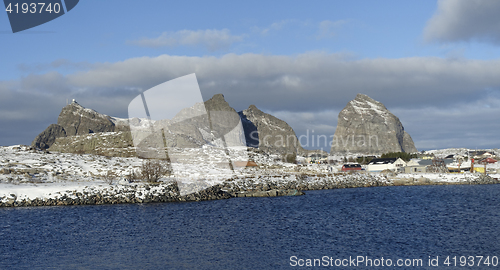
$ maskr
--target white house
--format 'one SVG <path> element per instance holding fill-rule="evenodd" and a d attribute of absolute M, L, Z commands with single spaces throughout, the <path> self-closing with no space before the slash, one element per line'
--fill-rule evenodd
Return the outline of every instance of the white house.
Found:
<path fill-rule="evenodd" d="M 487 158 L 490 157 L 495 156 L 493 154 L 489 152 L 485 152 L 482 156 Z"/>
<path fill-rule="evenodd" d="M 417 159 L 412 159 L 408 162 L 407 162 L 405 166 L 418 166 L 420 165 L 418 161 L 420 160 Z"/>
<path fill-rule="evenodd" d="M 378 158 L 370 161 L 370 162 L 367 166 L 367 171 L 372 172 L 380 172 L 384 170 L 390 170 L 395 171 L 398 169 L 396 168 L 404 167 L 407 163 L 400 158 Z"/>

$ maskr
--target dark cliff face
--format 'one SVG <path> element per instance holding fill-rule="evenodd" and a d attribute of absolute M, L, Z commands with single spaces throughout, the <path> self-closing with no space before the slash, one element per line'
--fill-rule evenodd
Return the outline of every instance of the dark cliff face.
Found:
<path fill-rule="evenodd" d="M 59 125 L 55 124 L 51 124 L 50 126 L 36 137 L 32 143 L 32 147 L 43 149 L 47 149 L 48 148 L 55 142 L 56 138 L 62 137 L 66 137 L 66 133 L 63 127 Z"/>
<path fill-rule="evenodd" d="M 331 154 L 340 153 L 381 154 L 389 152 L 417 152 L 410 135 L 404 131 L 404 128 L 399 119 L 394 115 L 381 103 L 363 94 L 358 94 L 355 99 L 349 102 L 343 110 L 339 113 L 337 126 L 332 144 Z"/>
<path fill-rule="evenodd" d="M 245 132 L 245 136 L 248 146 L 258 148 L 266 152 L 284 154 L 292 153 L 301 154 L 305 151 L 300 144 L 293 129 L 284 121 L 277 118 L 260 110 L 254 105 L 250 105 L 249 108 L 239 113 L 240 115 Z"/>

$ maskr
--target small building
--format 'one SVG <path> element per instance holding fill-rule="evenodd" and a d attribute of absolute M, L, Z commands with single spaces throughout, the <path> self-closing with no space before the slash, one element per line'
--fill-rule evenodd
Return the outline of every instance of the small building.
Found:
<path fill-rule="evenodd" d="M 258 165 L 253 161 L 234 161 L 233 164 L 234 167 L 258 167 Z"/>
<path fill-rule="evenodd" d="M 319 150 L 313 150 L 305 159 L 305 161 L 308 163 L 321 164 L 327 164 L 328 162 L 328 154 L 326 154 L 326 152 Z"/>
<path fill-rule="evenodd" d="M 427 166 L 423 165 L 414 165 L 410 166 L 405 166 L 404 169 L 404 173 L 426 173 L 427 171 Z"/>
<path fill-rule="evenodd" d="M 474 167 L 473 172 L 483 173 L 483 175 L 485 171 L 484 167 L 480 166 L 482 167 Z"/>
<path fill-rule="evenodd" d="M 343 165 L 341 170 L 344 171 L 357 171 L 362 170 L 362 169 L 361 165 L 356 163 L 357 164 L 345 164 Z"/>
<path fill-rule="evenodd" d="M 485 157 L 492 157 L 495 155 L 489 152 L 485 152 L 485 154 L 484 152 L 482 156 Z"/>
<path fill-rule="evenodd" d="M 471 150 L 470 155 L 473 157 L 477 159 L 481 158 L 485 158 L 492 157 L 495 155 L 493 153 L 486 151 L 472 151 Z"/>
<path fill-rule="evenodd" d="M 405 167 L 406 163 L 406 162 L 400 158 L 378 158 L 370 161 L 370 162 L 367 166 L 367 171 L 372 172 L 380 172 L 386 170 L 390 170 L 395 171 L 399 168 Z"/>
<path fill-rule="evenodd" d="M 406 166 L 406 163 L 403 159 L 399 158 L 394 162 L 394 165 L 397 167 L 402 167 Z"/>

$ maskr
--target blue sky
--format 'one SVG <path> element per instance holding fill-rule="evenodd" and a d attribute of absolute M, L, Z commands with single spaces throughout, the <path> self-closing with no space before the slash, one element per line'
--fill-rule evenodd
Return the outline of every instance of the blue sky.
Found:
<path fill-rule="evenodd" d="M 299 135 L 314 129 L 317 134 L 333 135 L 339 111 L 358 93 L 364 93 L 381 102 L 398 117 L 413 138 L 418 149 L 443 148 L 447 147 L 498 148 L 500 144 L 498 116 L 500 112 L 500 24 L 500 4 L 494 0 L 457 1 L 250 1 L 176 1 L 82 0 L 72 11 L 57 19 L 32 29 L 12 34 L 6 12 L 0 12 L 1 65 L 0 80 L 0 123 L 4 128 L 0 132 L 0 145 L 27 144 L 48 125 L 57 121 L 57 116 L 68 99 L 77 98 L 82 105 L 110 115 L 126 117 L 127 105 L 138 93 L 167 80 L 196 72 L 205 99 L 216 93 L 222 93 L 234 108 L 241 111 L 252 104 L 289 122 Z"/>

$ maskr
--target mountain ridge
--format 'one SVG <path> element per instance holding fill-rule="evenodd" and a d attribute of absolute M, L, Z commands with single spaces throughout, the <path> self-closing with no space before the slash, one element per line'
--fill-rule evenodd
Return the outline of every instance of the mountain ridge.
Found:
<path fill-rule="evenodd" d="M 218 138 L 222 138 L 225 146 L 239 146 L 238 137 L 243 136 L 247 138 L 255 137 L 257 141 L 245 142 L 248 147 L 258 148 L 266 152 L 280 154 L 297 153 L 303 151 L 293 130 L 286 122 L 263 112 L 254 105 L 250 105 L 249 109 L 239 112 L 229 105 L 222 94 L 217 94 L 205 102 L 183 109 L 171 119 L 154 121 L 145 119 L 124 119 L 112 117 L 82 106 L 75 101 L 62 108 L 57 124 L 52 124 L 32 141 L 32 147 L 63 152 L 72 152 L 100 154 L 105 153 L 117 153 L 121 156 L 131 156 L 131 150 L 121 151 L 112 150 L 113 146 L 120 148 L 133 147 L 133 137 L 130 133 L 130 126 L 152 125 L 157 130 L 163 129 L 169 131 L 165 133 L 167 147 L 200 147 L 205 144 L 209 144 Z M 292 143 L 290 147 L 285 142 L 276 147 L 273 146 L 280 142 L 274 138 L 288 138 Z M 196 111 L 202 109 L 206 110 L 206 114 L 201 116 Z M 242 134 L 237 130 L 241 119 Z M 259 142 L 259 138 L 269 139 L 265 145 L 265 141 Z M 255 123 L 249 121 L 245 114 L 249 115 Z M 96 149 L 105 145 L 107 150 Z M 259 128 L 247 129 L 252 125 Z M 275 131 L 277 126 L 281 130 Z M 199 106 L 204 104 L 204 108 Z M 110 143 L 106 144 L 107 139 Z"/>
<path fill-rule="evenodd" d="M 293 128 L 284 121 L 262 111 L 253 104 L 246 109 L 238 112 L 229 105 L 222 94 L 216 94 L 207 101 L 182 110 L 171 119 L 159 120 L 153 123 L 145 123 L 152 120 L 134 118 L 130 119 L 115 118 L 84 107 L 74 101 L 62 109 L 56 124 L 51 124 L 33 140 L 32 147 L 64 152 L 101 153 L 103 152 L 131 156 L 131 149 L 116 151 L 112 150 L 113 146 L 121 148 L 130 148 L 134 145 L 129 125 L 153 125 L 156 130 L 166 129 L 166 147 L 200 147 L 206 144 L 213 144 L 220 137 L 224 146 L 238 146 L 243 136 L 247 147 L 257 148 L 269 154 L 288 154 L 305 155 L 315 150 L 307 150 L 302 147 Z M 412 139 L 405 130 L 399 119 L 388 110 L 382 103 L 363 94 L 359 94 L 338 114 L 338 124 L 333 138 L 330 154 L 340 154 L 355 153 L 377 155 L 389 152 L 417 152 Z M 106 145 L 106 150 L 94 150 L 98 145 Z M 199 110 L 206 110 L 206 114 L 200 115 Z M 86 136 L 95 132 L 96 136 Z M 111 143 L 105 143 L 107 139 Z M 106 134 L 105 138 L 101 134 Z"/>

